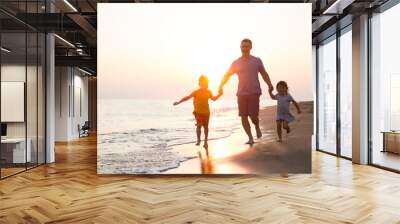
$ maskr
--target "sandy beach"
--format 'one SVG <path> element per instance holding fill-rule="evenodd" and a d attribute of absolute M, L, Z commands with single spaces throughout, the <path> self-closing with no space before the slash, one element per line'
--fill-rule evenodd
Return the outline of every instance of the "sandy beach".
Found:
<path fill-rule="evenodd" d="M 226 138 L 209 141 L 209 145 L 208 152 L 202 147 L 191 144 L 186 144 L 174 146 L 173 150 L 185 156 L 196 157 L 180 163 L 179 167 L 165 171 L 163 174 L 263 174 L 286 173 L 311 173 L 311 138 L 313 127 L 313 101 L 299 102 L 302 113 L 297 115 L 293 107 L 291 109 L 296 118 L 290 125 L 291 131 L 288 135 L 283 131 L 283 142 L 277 142 L 275 115 L 277 107 L 273 106 L 260 109 L 260 121 L 263 137 L 257 140 L 255 144 L 251 146 L 245 144 L 247 137 L 242 129 L 237 130 L 230 136 Z"/>

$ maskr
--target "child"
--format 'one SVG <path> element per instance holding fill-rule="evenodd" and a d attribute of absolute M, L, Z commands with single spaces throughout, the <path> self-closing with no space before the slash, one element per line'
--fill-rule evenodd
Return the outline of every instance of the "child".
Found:
<path fill-rule="evenodd" d="M 207 77 L 202 74 L 199 79 L 199 84 L 200 88 L 194 91 L 189 95 L 183 98 L 179 101 L 172 104 L 175 106 L 179 104 L 192 98 L 193 96 L 193 101 L 194 109 L 193 113 L 195 117 L 197 129 L 196 127 L 197 140 L 196 145 L 200 145 L 201 127 L 203 127 L 205 136 L 204 142 L 204 146 L 207 150 L 208 146 L 208 127 L 210 112 L 208 101 L 210 99 L 215 101 L 223 94 L 221 93 L 214 97 L 211 92 L 208 88 L 209 81 Z"/>
<path fill-rule="evenodd" d="M 289 123 L 293 121 L 294 119 L 293 115 L 290 112 L 289 106 L 292 101 L 297 110 L 298 114 L 302 113 L 301 112 L 299 107 L 297 103 L 288 92 L 288 86 L 286 82 L 284 81 L 279 81 L 276 86 L 276 87 L 278 94 L 274 95 L 271 89 L 269 92 L 270 96 L 273 100 L 277 100 L 277 119 L 276 117 L 277 126 L 278 138 L 279 136 L 278 142 L 282 142 L 282 132 L 281 128 L 283 127 L 289 134 L 290 130 Z"/>

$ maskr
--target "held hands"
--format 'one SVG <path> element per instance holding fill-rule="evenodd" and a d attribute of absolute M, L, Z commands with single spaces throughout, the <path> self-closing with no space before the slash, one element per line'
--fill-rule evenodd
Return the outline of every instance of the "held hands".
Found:
<path fill-rule="evenodd" d="M 273 85 L 271 83 L 269 86 L 269 92 L 272 92 L 274 89 Z"/>
<path fill-rule="evenodd" d="M 273 93 L 273 88 L 270 88 L 268 89 L 269 93 Z"/>
<path fill-rule="evenodd" d="M 221 88 L 219 88 L 218 95 L 221 96 L 223 95 L 223 89 Z"/>

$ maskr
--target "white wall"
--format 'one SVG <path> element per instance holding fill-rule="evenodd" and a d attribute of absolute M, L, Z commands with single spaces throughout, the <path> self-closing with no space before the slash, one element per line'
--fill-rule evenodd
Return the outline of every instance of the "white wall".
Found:
<path fill-rule="evenodd" d="M 33 74 L 36 76 L 36 67 L 32 66 L 25 67 L 25 65 L 11 64 L 7 65 L 2 65 L 1 70 L 1 81 L 6 82 L 11 81 L 26 82 L 25 78 L 27 70 L 27 73 L 29 81 L 29 85 L 36 85 L 36 81 L 32 81 L 34 79 L 29 76 Z M 7 122 L 7 137 L 25 137 L 25 122 Z M 36 88 L 27 88 L 27 98 L 28 96 L 27 102 L 29 103 L 35 101 L 35 105 L 27 105 L 36 107 L 36 101 L 33 99 L 36 99 Z M 28 113 L 27 116 L 28 122 L 35 121 L 35 125 L 36 123 L 36 113 Z M 28 129 L 31 127 L 36 130 L 36 125 L 33 128 L 33 125 L 28 125 Z M 3 111 L 7 108 L 2 108 Z"/>
<path fill-rule="evenodd" d="M 79 138 L 78 124 L 82 126 L 88 119 L 88 78 L 81 72 L 78 69 L 70 67 L 56 67 L 55 98 L 55 121 L 56 125 L 55 138 L 56 141 L 67 141 Z"/>
<path fill-rule="evenodd" d="M 80 71 L 77 75 L 77 71 L 75 68 L 74 73 L 73 88 L 70 89 L 75 91 L 73 93 L 74 95 L 70 98 L 74 100 L 71 103 L 71 118 L 70 122 L 71 126 L 71 130 L 70 134 L 74 139 L 79 137 L 78 127 L 78 123 L 81 127 L 85 121 L 88 121 L 88 78 L 81 75 Z"/>
<path fill-rule="evenodd" d="M 45 143 L 44 137 L 45 131 L 44 104 L 44 75 L 42 72 L 42 67 L 22 64 L 12 63 L 14 64 L 3 64 L 1 67 L 1 82 L 24 82 L 26 85 L 26 107 L 22 106 L 20 109 L 22 113 L 27 113 L 26 121 L 16 122 L 5 122 L 7 125 L 7 137 L 12 138 L 24 138 L 25 134 L 29 140 L 31 150 L 32 160 L 35 163 L 37 158 L 39 163 L 44 163 Z M 1 109 L 4 114 L 5 111 L 13 113 L 17 111 L 6 111 L 8 110 L 12 110 L 12 108 L 2 107 Z M 2 98 L 7 98 L 7 95 L 2 95 Z"/>
<path fill-rule="evenodd" d="M 1 81 L 18 81 L 25 82 L 26 68 L 24 63 L 24 65 L 12 64 L 14 65 L 9 64 L 11 65 L 2 65 L 1 68 Z M 10 137 L 25 137 L 25 123 L 23 122 L 10 122 L 8 123 L 7 124 L 7 136 Z M 6 108 L 2 108 L 3 111 Z M 30 69 L 28 66 L 28 70 Z"/>
<path fill-rule="evenodd" d="M 69 89 L 70 80 L 69 67 L 56 67 L 55 70 L 55 141 L 67 141 L 68 139 L 69 126 L 68 124 L 69 110 L 68 112 L 69 105 L 68 100 L 69 102 L 68 87 Z"/>

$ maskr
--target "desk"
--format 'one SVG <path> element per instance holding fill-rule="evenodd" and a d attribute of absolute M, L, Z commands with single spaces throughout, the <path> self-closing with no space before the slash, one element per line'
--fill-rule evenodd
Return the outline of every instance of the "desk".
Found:
<path fill-rule="evenodd" d="M 398 154 L 400 154 L 400 131 L 384 131 L 380 133 L 384 134 L 383 135 L 383 148 L 382 152 L 390 152 Z"/>
<path fill-rule="evenodd" d="M 2 149 L 1 147 L 2 152 L 1 153 L 3 158 L 9 163 L 20 163 L 31 162 L 31 145 L 32 143 L 30 138 L 28 138 L 26 142 L 28 143 L 25 152 L 25 138 L 6 138 L 1 140 Z"/>

